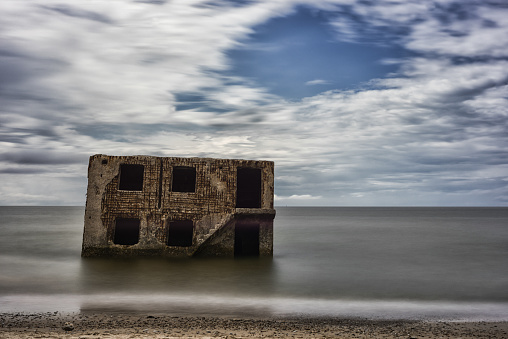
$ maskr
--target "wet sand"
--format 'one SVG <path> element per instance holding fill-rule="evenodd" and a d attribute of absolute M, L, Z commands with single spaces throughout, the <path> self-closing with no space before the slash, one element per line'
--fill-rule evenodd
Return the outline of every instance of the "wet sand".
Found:
<path fill-rule="evenodd" d="M 180 317 L 157 314 L 80 313 L 71 314 L 55 313 L 24 314 L 20 313 L 0 314 L 0 338 L 169 338 L 508 338 L 508 322 L 451 322 L 392 320 L 387 321 L 351 319 L 313 318 L 246 318 L 224 317 Z"/>

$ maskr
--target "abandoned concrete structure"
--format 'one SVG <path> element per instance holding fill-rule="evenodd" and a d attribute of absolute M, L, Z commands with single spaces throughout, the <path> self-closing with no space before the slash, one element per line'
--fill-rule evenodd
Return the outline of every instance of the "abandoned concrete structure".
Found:
<path fill-rule="evenodd" d="M 274 162 L 266 161 L 140 156 L 111 156 L 99 154 L 90 157 L 88 172 L 88 184 L 82 250 L 82 257 L 103 256 L 133 256 L 144 255 L 174 257 L 189 256 L 273 256 L 273 220 L 276 214 L 273 208 L 274 186 Z"/>

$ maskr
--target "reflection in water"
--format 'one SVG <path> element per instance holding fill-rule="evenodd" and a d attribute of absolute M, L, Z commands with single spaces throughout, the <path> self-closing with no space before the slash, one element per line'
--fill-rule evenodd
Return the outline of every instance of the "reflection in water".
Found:
<path fill-rule="evenodd" d="M 251 305 L 247 301 L 235 302 L 235 298 L 257 297 L 269 298 L 273 289 L 274 266 L 271 258 L 213 259 L 175 259 L 143 258 L 110 259 L 89 258 L 81 260 L 80 276 L 81 294 L 90 295 L 81 306 L 82 311 L 98 310 L 119 311 L 144 310 L 185 313 L 209 313 L 214 314 L 228 312 L 248 314 L 264 314 L 261 306 Z M 105 297 L 96 297 L 101 294 Z"/>
<path fill-rule="evenodd" d="M 81 259 L 80 281 L 83 293 L 91 293 L 119 291 L 126 292 L 144 292 L 151 293 L 170 292 L 218 294 L 225 293 L 243 295 L 269 295 L 273 281 L 273 261 L 269 259 L 256 258 L 236 259 L 167 259 L 91 259 Z"/>

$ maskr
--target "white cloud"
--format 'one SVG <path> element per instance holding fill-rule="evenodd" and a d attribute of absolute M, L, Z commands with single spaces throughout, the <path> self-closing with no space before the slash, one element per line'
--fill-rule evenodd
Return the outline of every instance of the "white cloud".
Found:
<path fill-rule="evenodd" d="M 3 29 L 3 39 L 9 43 L 10 48 L 31 57 L 21 61 L 20 69 L 32 63 L 35 72 L 18 84 L 8 86 L 13 98 L 29 89 L 32 96 L 38 96 L 42 99 L 35 102 L 39 112 L 42 107 L 48 114 L 68 122 L 113 123 L 119 122 L 146 123 L 171 122 L 174 105 L 174 93 L 200 91 L 204 88 L 222 88 L 226 91 L 217 91 L 214 99 L 226 105 L 237 105 L 243 99 L 247 100 L 245 104 L 264 100 L 267 95 L 264 90 L 242 86 L 224 86 L 223 79 L 209 71 L 225 70 L 230 66 L 224 52 L 237 45 L 239 40 L 251 32 L 251 26 L 288 9 L 282 1 L 245 7 L 203 6 L 200 1 L 172 1 L 161 6 L 132 2 L 97 2 L 79 1 L 64 6 L 52 1 L 29 1 L 21 3 L 8 2 L 4 7 L 4 15 L 0 22 Z M 19 113 L 14 102 L 9 108 L 15 113 Z M 105 18 L 102 22 L 92 19 L 99 15 Z M 68 109 L 79 110 L 79 115 L 72 114 Z M 31 115 L 37 119 L 37 112 L 23 112 Z"/>
<path fill-rule="evenodd" d="M 337 39 L 357 41 L 366 32 L 390 32 L 403 47 L 417 51 L 419 56 L 384 60 L 401 68 L 388 78 L 374 79 L 362 89 L 354 91 L 329 91 L 315 96 L 289 102 L 242 78 L 218 74 L 231 66 L 226 53 L 253 32 L 255 25 L 292 12 L 297 1 L 261 1 L 241 6 L 205 6 L 202 1 L 179 0 L 155 6 L 146 3 L 77 1 L 64 5 L 55 1 L 3 2 L 0 7 L 0 65 L 1 109 L 0 122 L 0 165 L 2 204 L 83 204 L 86 181 L 86 159 L 93 153 L 270 159 L 276 162 L 276 190 L 278 203 L 343 205 L 360 204 L 501 204 L 507 202 L 508 190 L 506 166 L 507 130 L 508 62 L 501 58 L 506 56 L 508 31 L 505 9 L 469 2 L 471 15 L 460 20 L 444 10 L 451 2 L 383 1 L 368 4 L 351 1 L 309 1 L 307 5 L 328 9 L 343 8 L 342 15 L 330 23 L 339 33 Z M 203 107 L 177 109 L 177 96 L 183 93 L 197 94 L 203 99 Z M 331 84 L 324 79 L 313 79 L 307 85 Z M 440 14 L 450 14 L 448 18 L 438 20 Z"/>
<path fill-rule="evenodd" d="M 492 9 L 479 7 L 471 18 L 464 20 L 447 23 L 443 23 L 433 17 L 429 19 L 413 26 L 413 30 L 408 39 L 407 47 L 416 50 L 426 52 L 436 52 L 442 54 L 474 57 L 479 56 L 500 57 L 504 57 L 508 56 L 508 37 L 506 33 L 508 30 L 508 23 L 506 19 L 508 12 L 508 8 L 500 8 Z"/>
<path fill-rule="evenodd" d="M 308 81 L 304 84 L 312 86 L 315 85 L 327 85 L 332 83 L 326 80 L 320 79 L 316 79 L 314 80 Z"/>
<path fill-rule="evenodd" d="M 320 199 L 323 197 L 319 196 L 314 196 L 307 194 L 303 194 L 305 195 L 292 195 L 287 197 L 279 196 L 276 195 L 275 197 L 275 201 L 290 200 L 311 200 Z"/>

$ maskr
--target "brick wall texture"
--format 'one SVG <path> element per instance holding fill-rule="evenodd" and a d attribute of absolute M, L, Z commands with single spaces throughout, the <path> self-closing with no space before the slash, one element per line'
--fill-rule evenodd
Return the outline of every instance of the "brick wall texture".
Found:
<path fill-rule="evenodd" d="M 82 256 L 192 256 L 196 255 L 215 256 L 254 255 L 271 256 L 273 252 L 273 219 L 276 213 L 273 206 L 274 188 L 274 163 L 269 161 L 141 156 L 111 156 L 99 154 L 89 157 L 87 200 L 85 213 Z M 244 208 L 237 208 L 237 171 L 244 168 L 258 169 L 261 174 L 259 193 L 259 206 Z M 169 227 L 173 221 L 192 221 L 193 228 L 191 232 L 192 241 L 190 246 L 168 246 Z M 115 244 L 115 232 L 121 232 L 119 219 L 139 219 L 139 241 L 133 245 Z M 244 249 L 259 244 L 259 253 L 241 253 L 238 234 L 242 232 L 240 219 L 249 221 L 259 226 L 259 239 L 252 239 L 253 245 L 244 245 Z M 194 192 L 177 192 L 173 184 L 175 169 L 182 168 L 195 170 Z M 121 180 L 127 180 L 121 173 L 127 175 L 128 165 L 143 165 L 142 186 L 140 190 L 121 189 Z M 237 235 L 235 245 L 235 231 Z"/>

